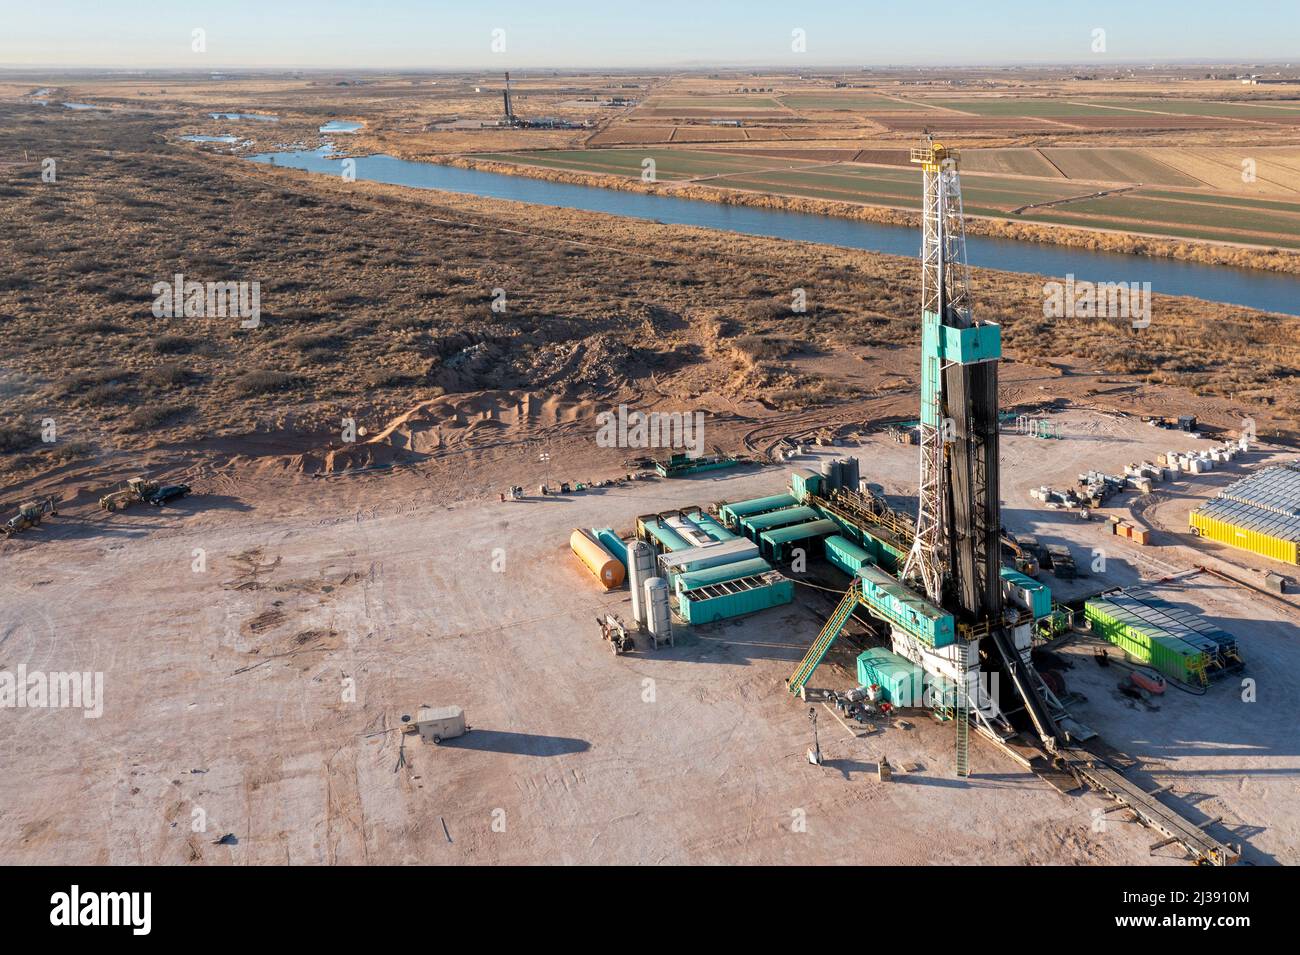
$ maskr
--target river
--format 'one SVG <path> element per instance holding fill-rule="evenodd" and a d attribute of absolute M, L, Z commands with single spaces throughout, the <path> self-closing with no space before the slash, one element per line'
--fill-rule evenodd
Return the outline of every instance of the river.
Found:
<path fill-rule="evenodd" d="M 750 207 L 564 183 L 375 155 L 355 158 L 356 179 L 618 215 L 633 218 L 914 257 L 920 253 L 918 229 L 805 213 Z M 971 266 L 1063 278 L 1072 273 L 1076 281 L 1149 282 L 1153 293 L 1191 297 L 1300 316 L 1300 276 L 1007 239 L 972 236 L 967 238 L 967 253 Z M 321 173 L 342 175 L 343 160 L 328 158 L 330 147 L 312 151 L 265 153 L 247 157 L 254 161 Z"/>

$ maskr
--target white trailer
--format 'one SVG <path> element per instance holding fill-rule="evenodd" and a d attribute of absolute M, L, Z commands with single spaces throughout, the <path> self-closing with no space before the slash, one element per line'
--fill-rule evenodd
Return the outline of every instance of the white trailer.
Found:
<path fill-rule="evenodd" d="M 435 744 L 464 735 L 469 729 L 465 721 L 464 713 L 461 707 L 452 705 L 441 707 L 422 707 L 416 715 L 415 724 L 416 729 L 422 741 L 431 741 Z"/>

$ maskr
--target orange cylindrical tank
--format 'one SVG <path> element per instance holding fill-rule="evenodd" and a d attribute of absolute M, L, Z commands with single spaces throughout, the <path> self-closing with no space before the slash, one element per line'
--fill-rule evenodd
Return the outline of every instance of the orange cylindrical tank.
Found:
<path fill-rule="evenodd" d="M 574 553 L 607 590 L 619 587 L 624 581 L 625 570 L 623 564 L 615 557 L 587 531 L 581 528 L 575 528 L 571 534 L 570 545 Z"/>
<path fill-rule="evenodd" d="M 1154 694 L 1163 694 L 1165 690 L 1165 678 L 1160 674 L 1150 669 L 1140 668 L 1132 671 L 1130 677 L 1133 684 Z"/>

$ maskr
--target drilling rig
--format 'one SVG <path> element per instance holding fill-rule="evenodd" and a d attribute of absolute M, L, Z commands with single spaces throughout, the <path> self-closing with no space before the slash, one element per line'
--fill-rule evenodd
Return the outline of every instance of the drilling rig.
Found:
<path fill-rule="evenodd" d="M 921 338 L 922 353 L 919 500 L 915 524 L 876 497 L 851 487 L 804 495 L 802 500 L 857 537 L 890 545 L 877 552 L 883 559 L 860 566 L 841 600 L 787 682 L 788 691 L 799 694 L 857 609 L 888 625 L 893 652 L 922 667 L 929 687 L 924 705 L 953 720 L 957 732 L 956 773 L 969 776 L 968 743 L 972 724 L 1001 742 L 1015 735 L 1036 735 L 1048 760 L 1078 783 L 1107 794 L 1165 837 L 1152 850 L 1176 842 L 1202 864 L 1230 865 L 1240 857 L 1240 847 L 1222 844 L 1203 831 L 1209 823 L 1194 823 L 1107 762 L 1078 744 L 1097 735 L 1071 717 L 1031 663 L 1034 623 L 1049 609 L 1027 610 L 1005 599 L 1000 547 L 998 368 L 1001 356 L 1000 326 L 974 319 L 971 303 L 957 152 L 927 138 L 909 156 L 923 172 Z"/>
<path fill-rule="evenodd" d="M 998 367 L 1001 356 L 1000 326 L 976 320 L 972 314 L 957 150 L 946 148 L 928 136 L 909 156 L 923 172 L 921 337 L 922 351 L 919 500 L 915 536 L 901 578 L 924 592 L 931 603 L 953 614 L 958 638 L 947 653 L 954 682 L 953 708 L 958 732 L 958 773 L 964 775 L 970 703 L 979 699 L 969 677 L 975 673 L 1000 697 L 998 708 L 1018 729 L 1034 731 L 1049 754 L 1056 754 L 1064 739 L 1048 706 L 1046 686 L 1010 633 L 1015 623 L 1004 604 L 1001 574 L 998 424 Z"/>
<path fill-rule="evenodd" d="M 505 86 L 503 92 L 504 117 L 503 122 L 504 125 L 513 126 L 518 125 L 518 120 L 514 113 L 513 108 L 512 97 L 510 85 L 510 75 L 508 71 L 505 74 Z"/>
<path fill-rule="evenodd" d="M 1052 759 L 1068 741 L 1057 721 L 1069 716 L 1031 664 L 1035 614 L 1004 602 L 998 463 L 998 366 L 1001 356 L 1000 326 L 976 320 L 972 314 L 957 152 L 927 138 L 910 155 L 923 172 L 921 311 L 921 393 L 919 503 L 914 526 L 897 514 L 885 535 L 902 544 L 907 556 L 895 567 L 861 567 L 835 611 L 786 685 L 799 693 L 857 608 L 888 625 L 893 651 L 923 668 L 930 698 L 925 704 L 953 721 L 957 732 L 956 773 L 969 775 L 969 731 L 972 719 L 998 739 L 1031 732 Z M 866 536 L 882 537 L 882 517 L 874 503 L 851 489 L 839 489 L 829 499 L 813 498 L 810 503 Z"/>

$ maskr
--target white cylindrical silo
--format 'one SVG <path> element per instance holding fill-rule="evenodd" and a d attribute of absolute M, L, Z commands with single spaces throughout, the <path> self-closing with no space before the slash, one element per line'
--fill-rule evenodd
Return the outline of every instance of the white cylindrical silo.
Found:
<path fill-rule="evenodd" d="M 644 588 L 645 605 L 644 609 L 647 617 L 647 628 L 656 645 L 671 639 L 672 631 L 667 582 L 662 577 L 651 577 L 645 581 Z"/>
<path fill-rule="evenodd" d="M 635 623 L 638 627 L 643 627 L 646 622 L 644 595 L 644 583 L 654 576 L 655 559 L 653 550 L 647 542 L 640 540 L 634 540 L 628 546 L 628 566 L 632 605 L 632 612 Z"/>
<path fill-rule="evenodd" d="M 820 470 L 823 480 L 824 493 L 827 495 L 832 491 L 838 487 L 837 479 L 838 477 L 838 471 L 833 460 L 823 460 L 820 465 Z"/>

